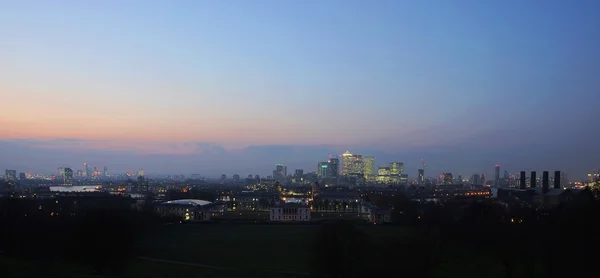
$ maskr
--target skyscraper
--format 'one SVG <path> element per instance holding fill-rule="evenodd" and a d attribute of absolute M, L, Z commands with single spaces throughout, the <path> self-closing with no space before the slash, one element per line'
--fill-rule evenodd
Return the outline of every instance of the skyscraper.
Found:
<path fill-rule="evenodd" d="M 222 174 L 221 177 L 220 181 L 222 182 L 220 183 L 224 183 L 226 180 L 226 174 Z"/>
<path fill-rule="evenodd" d="M 555 171 L 554 180 L 554 189 L 560 189 L 561 187 L 561 172 L 559 171 Z"/>
<path fill-rule="evenodd" d="M 397 162 L 391 162 L 390 165 L 390 182 L 393 183 L 398 183 L 400 179 L 400 175 L 403 173 L 404 169 L 403 170 L 404 166 L 403 163 Z"/>
<path fill-rule="evenodd" d="M 317 177 L 320 179 L 327 179 L 331 178 L 331 174 L 330 163 L 328 162 L 319 162 L 317 166 Z"/>
<path fill-rule="evenodd" d="M 240 181 L 240 176 L 238 174 L 234 174 L 233 177 L 233 181 L 236 183 Z"/>
<path fill-rule="evenodd" d="M 89 171 L 87 162 L 86 161 L 83 165 L 83 176 L 86 177 L 90 176 L 90 172 Z"/>
<path fill-rule="evenodd" d="M 287 168 L 285 165 L 281 164 L 277 164 L 275 169 L 273 178 L 276 180 L 280 180 L 286 178 L 287 176 Z"/>
<path fill-rule="evenodd" d="M 332 178 L 337 179 L 339 174 L 339 159 L 337 158 L 331 158 L 329 161 L 329 166 L 331 169 Z"/>
<path fill-rule="evenodd" d="M 494 185 L 497 187 L 501 186 L 500 185 L 500 166 L 501 165 L 497 164 L 495 166 L 495 176 Z"/>
<path fill-rule="evenodd" d="M 295 180 L 298 184 L 299 183 L 303 181 L 304 172 L 303 174 L 303 169 L 296 169 L 295 172 Z"/>
<path fill-rule="evenodd" d="M 144 169 L 139 169 L 138 172 L 138 176 L 144 176 L 145 174 L 145 173 Z"/>
<path fill-rule="evenodd" d="M 535 188 L 536 187 L 537 179 L 536 175 L 536 171 L 531 171 L 530 178 L 530 186 L 531 188 Z"/>
<path fill-rule="evenodd" d="M 547 171 L 543 171 L 542 180 L 542 185 L 543 193 L 547 193 L 549 190 L 549 172 Z"/>
<path fill-rule="evenodd" d="M 64 184 L 69 186 L 73 185 L 73 170 L 70 168 L 64 168 Z"/>
<path fill-rule="evenodd" d="M 425 180 L 424 173 L 424 169 L 418 169 L 418 183 L 421 185 L 423 185 Z"/>
<path fill-rule="evenodd" d="M 19 173 L 19 180 L 26 180 L 26 174 L 24 173 Z"/>
<path fill-rule="evenodd" d="M 347 151 L 343 154 L 342 155 L 342 167 L 341 174 L 345 176 L 346 175 L 347 175 L 351 172 L 351 168 L 354 160 L 354 156 L 348 151 Z"/>
<path fill-rule="evenodd" d="M 526 173 L 525 171 L 521 171 L 520 174 L 520 180 L 519 185 L 520 189 L 526 189 Z"/>
<path fill-rule="evenodd" d="M 442 180 L 444 185 L 448 185 L 453 184 L 453 174 L 451 173 L 443 173 L 442 176 Z"/>
<path fill-rule="evenodd" d="M 10 170 L 6 169 L 5 172 L 5 176 L 7 181 L 12 182 L 12 181 L 16 181 L 17 174 L 16 170 Z"/>
<path fill-rule="evenodd" d="M 103 177 L 108 177 L 109 173 L 108 172 L 107 167 L 105 164 L 103 170 L 102 176 L 103 174 Z"/>
<path fill-rule="evenodd" d="M 375 177 L 375 157 L 373 156 L 365 156 L 363 160 L 364 172 L 364 176 L 365 180 L 370 181 L 372 181 Z"/>

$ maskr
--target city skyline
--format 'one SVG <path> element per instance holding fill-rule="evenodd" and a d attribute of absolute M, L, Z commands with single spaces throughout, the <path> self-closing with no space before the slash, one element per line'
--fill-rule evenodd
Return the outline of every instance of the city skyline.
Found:
<path fill-rule="evenodd" d="M 0 95 L 5 105 L 0 110 L 0 168 L 51 172 L 64 164 L 78 170 L 82 161 L 120 171 L 142 167 L 150 173 L 202 173 L 217 177 L 223 172 L 268 174 L 276 162 L 289 165 L 288 174 L 297 168 L 311 171 L 330 154 L 340 154 L 347 150 L 376 157 L 378 161 L 402 161 L 411 178 L 416 177 L 421 158 L 427 161 L 426 175 L 450 172 L 468 177 L 475 173 L 484 173 L 492 179 L 496 163 L 511 171 L 560 169 L 579 179 L 600 166 L 597 121 L 600 111 L 594 100 L 600 89 L 600 54 L 598 1 L 550 1 L 542 5 L 535 2 L 512 1 L 498 2 L 465 0 L 451 3 L 420 1 L 383 1 L 376 3 L 357 1 L 272 1 L 166 2 L 126 1 L 64 1 L 63 6 L 45 1 L 16 1 L 0 3 L 4 46 L 0 50 Z"/>

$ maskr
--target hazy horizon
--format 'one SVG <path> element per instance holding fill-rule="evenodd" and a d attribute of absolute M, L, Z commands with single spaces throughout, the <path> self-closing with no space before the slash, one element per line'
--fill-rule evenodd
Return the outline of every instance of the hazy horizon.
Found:
<path fill-rule="evenodd" d="M 288 164 L 288 173 L 299 167 L 309 172 L 318 162 L 345 151 L 376 156 L 377 167 L 393 161 L 404 162 L 407 174 L 414 179 L 422 157 L 428 164 L 427 177 L 447 171 L 467 177 L 475 173 L 492 174 L 495 163 L 511 173 L 523 170 L 561 170 L 578 179 L 600 166 L 599 146 L 600 44 L 600 1 L 373 1 L 114 1 L 31 1 L 0 1 L 0 33 L 4 41 L 0 48 L 0 168 L 53 173 L 60 165 L 80 169 L 83 162 L 100 167 L 106 164 L 111 173 L 140 168 L 154 174 L 196 173 L 208 176 L 239 174 L 269 175 L 276 163 Z"/>

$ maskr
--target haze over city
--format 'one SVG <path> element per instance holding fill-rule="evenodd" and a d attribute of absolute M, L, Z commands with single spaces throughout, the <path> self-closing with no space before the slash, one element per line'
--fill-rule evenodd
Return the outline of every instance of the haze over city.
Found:
<path fill-rule="evenodd" d="M 83 162 L 109 166 L 114 173 L 143 167 L 149 173 L 195 173 L 212 176 L 228 173 L 267 175 L 277 162 L 309 171 L 320 161 L 347 151 L 375 156 L 377 165 L 402 160 L 410 177 L 415 178 L 421 159 L 427 160 L 429 173 L 492 174 L 495 163 L 512 172 L 523 170 L 561 170 L 578 179 L 599 166 L 598 96 L 600 89 L 600 22 L 598 1 L 379 1 L 375 4 L 362 1 L 178 1 L 176 5 L 169 1 L 15 1 L 0 3 L 0 95 L 3 104 L 0 113 L 0 168 L 53 173 L 61 165 L 79 169 Z"/>

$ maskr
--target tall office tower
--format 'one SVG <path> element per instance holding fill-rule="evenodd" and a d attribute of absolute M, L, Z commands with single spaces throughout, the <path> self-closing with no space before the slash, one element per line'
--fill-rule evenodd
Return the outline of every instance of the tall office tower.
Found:
<path fill-rule="evenodd" d="M 144 176 L 145 174 L 145 173 L 144 169 L 139 169 L 138 172 L 138 176 Z"/>
<path fill-rule="evenodd" d="M 443 184 L 445 185 L 449 185 L 453 184 L 453 174 L 451 173 L 443 173 L 442 176 Z"/>
<path fill-rule="evenodd" d="M 64 176 L 64 169 L 63 167 L 59 167 L 57 170 L 57 177 L 61 178 L 61 180 Z"/>
<path fill-rule="evenodd" d="M 87 162 L 86 161 L 83 165 L 83 173 L 84 177 L 90 176 L 90 175 Z"/>
<path fill-rule="evenodd" d="M 536 187 L 537 179 L 536 175 L 536 171 L 531 171 L 530 178 L 530 186 L 531 188 L 535 188 Z"/>
<path fill-rule="evenodd" d="M 485 185 L 486 183 L 486 178 L 485 174 L 481 174 L 480 177 L 480 181 L 482 185 Z"/>
<path fill-rule="evenodd" d="M 561 175 L 560 171 L 555 171 L 554 176 L 554 189 L 560 189 L 561 187 Z"/>
<path fill-rule="evenodd" d="M 365 156 L 363 159 L 364 172 L 364 176 L 365 180 L 370 181 L 372 181 L 375 176 L 375 157 L 373 156 Z"/>
<path fill-rule="evenodd" d="M 69 186 L 73 185 L 73 170 L 70 168 L 64 168 L 64 184 Z"/>
<path fill-rule="evenodd" d="M 295 172 L 295 178 L 297 183 L 302 182 L 303 180 L 304 172 L 303 174 L 303 169 L 296 169 Z"/>
<path fill-rule="evenodd" d="M 104 164 L 102 176 L 107 177 L 108 177 L 109 173 L 108 172 L 106 164 L 105 166 Z"/>
<path fill-rule="evenodd" d="M 279 180 L 283 179 L 287 177 L 287 168 L 285 165 L 281 164 L 277 164 L 276 167 L 273 178 L 277 180 Z"/>
<path fill-rule="evenodd" d="M 474 174 L 472 178 L 472 181 L 471 181 L 473 185 L 479 185 L 483 184 L 481 182 L 481 176 L 478 174 Z"/>
<path fill-rule="evenodd" d="M 424 184 L 425 179 L 424 176 L 424 169 L 418 169 L 418 182 L 420 185 Z"/>
<path fill-rule="evenodd" d="M 501 186 L 500 185 L 500 166 L 501 165 L 497 164 L 495 166 L 495 176 L 494 185 L 497 187 Z"/>
<path fill-rule="evenodd" d="M 457 178 L 458 183 L 462 183 L 463 182 L 462 175 L 458 175 L 458 180 Z"/>
<path fill-rule="evenodd" d="M 549 191 L 549 172 L 547 171 L 543 171 L 542 182 L 542 184 L 543 192 L 546 193 Z"/>
<path fill-rule="evenodd" d="M 520 189 L 526 189 L 526 173 L 525 171 L 521 171 L 520 174 L 520 184 L 519 182 Z"/>
<path fill-rule="evenodd" d="M 12 181 L 16 181 L 16 178 L 17 174 L 16 170 L 10 170 L 6 169 L 5 172 L 5 176 L 7 181 L 11 182 Z"/>
<path fill-rule="evenodd" d="M 379 167 L 378 170 L 377 182 L 384 184 L 388 184 L 390 181 L 390 167 Z"/>
<path fill-rule="evenodd" d="M 328 177 L 329 169 L 329 163 L 327 162 L 319 162 L 317 166 L 317 178 L 322 179 L 324 179 Z"/>
<path fill-rule="evenodd" d="M 220 181 L 222 182 L 220 183 L 224 183 L 226 180 L 226 174 L 222 174 L 221 177 Z"/>
<path fill-rule="evenodd" d="M 260 181 L 260 176 L 259 175 L 255 175 L 255 180 Z"/>
<path fill-rule="evenodd" d="M 348 151 L 347 151 L 343 154 L 342 155 L 342 167 L 341 174 L 345 176 L 346 175 L 347 175 L 351 172 L 351 168 L 355 159 L 355 157 Z"/>
<path fill-rule="evenodd" d="M 26 174 L 24 173 L 19 173 L 19 180 L 26 180 Z"/>
<path fill-rule="evenodd" d="M 233 180 L 236 184 L 237 183 L 240 181 L 240 176 L 238 174 L 234 174 L 233 176 Z"/>
<path fill-rule="evenodd" d="M 339 159 L 337 158 L 331 158 L 329 161 L 330 165 L 328 166 L 331 168 L 332 178 L 338 178 L 339 174 Z"/>
<path fill-rule="evenodd" d="M 391 162 L 390 165 L 390 174 L 393 175 L 399 175 L 403 173 L 404 171 L 404 164 L 400 162 Z"/>

